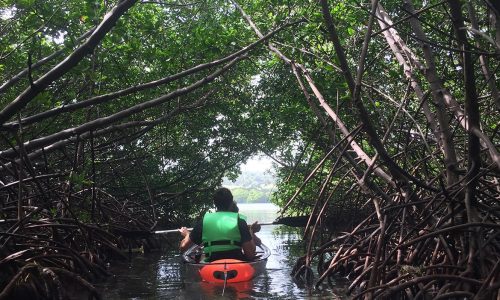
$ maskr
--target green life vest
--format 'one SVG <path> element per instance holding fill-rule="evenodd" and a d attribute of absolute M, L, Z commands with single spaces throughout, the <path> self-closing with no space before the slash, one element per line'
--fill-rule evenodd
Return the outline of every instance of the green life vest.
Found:
<path fill-rule="evenodd" d="M 238 225 L 238 213 L 223 211 L 225 212 L 206 213 L 203 219 L 202 240 L 205 254 L 209 256 L 214 252 L 233 250 L 241 248 L 241 236 Z"/>

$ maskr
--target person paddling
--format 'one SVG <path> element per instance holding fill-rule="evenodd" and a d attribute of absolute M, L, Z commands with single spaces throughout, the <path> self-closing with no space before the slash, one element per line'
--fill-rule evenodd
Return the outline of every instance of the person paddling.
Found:
<path fill-rule="evenodd" d="M 249 227 L 246 222 L 237 212 L 233 212 L 233 196 L 230 190 L 226 188 L 220 188 L 215 191 L 213 201 L 216 208 L 216 212 L 207 212 L 204 216 L 202 221 L 196 224 L 191 233 L 190 233 L 186 227 L 179 228 L 180 234 L 184 237 L 180 244 L 180 250 L 185 251 L 195 244 L 204 246 L 204 251 L 207 261 L 212 261 L 220 259 L 228 259 L 251 260 L 255 257 L 256 245 L 253 237 L 253 231 L 261 227 L 256 222 Z"/>

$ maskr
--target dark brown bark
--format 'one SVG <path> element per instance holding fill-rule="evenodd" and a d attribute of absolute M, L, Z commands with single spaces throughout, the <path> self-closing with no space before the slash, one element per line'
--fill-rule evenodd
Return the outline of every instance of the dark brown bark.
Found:
<path fill-rule="evenodd" d="M 473 61 L 470 50 L 470 46 L 464 28 L 465 27 L 461 10 L 461 5 L 460 1 L 448 1 L 451 11 L 453 27 L 458 40 L 459 46 L 462 51 L 461 55 L 462 57 L 465 97 L 465 109 L 470 125 L 476 128 L 480 128 L 480 117 L 477 93 L 475 79 Z M 480 145 L 479 138 L 469 131 L 468 138 L 468 170 L 467 175 L 469 182 L 467 186 L 467 193 L 470 201 L 469 205 L 476 202 L 477 175 L 481 167 L 480 150 Z"/>
<path fill-rule="evenodd" d="M 500 94 L 496 85 L 495 76 L 491 72 L 488 62 L 488 58 L 484 54 L 480 54 L 479 59 L 481 64 L 481 68 L 483 72 L 484 78 L 490 90 L 493 101 L 500 112 Z M 467 7 L 472 27 L 474 30 L 479 31 L 479 25 L 474 7 L 470 2 L 467 2 Z M 476 47 L 480 48 L 480 45 L 477 41 Z M 500 46 L 499 49 L 500 51 Z"/>
<path fill-rule="evenodd" d="M 480 117 L 474 70 L 473 62 L 470 50 L 470 46 L 464 28 L 465 27 L 461 9 L 461 1 L 453 1 L 449 0 L 448 3 L 450 7 L 453 27 L 458 41 L 459 47 L 463 52 L 461 54 L 464 80 L 465 100 L 465 110 L 470 125 L 476 128 L 480 128 Z M 479 220 L 476 209 L 477 203 L 477 198 L 478 174 L 481 167 L 480 148 L 480 142 L 477 136 L 470 132 L 468 134 L 468 144 L 467 155 L 468 161 L 467 174 L 466 178 L 468 182 L 466 186 L 466 192 L 464 201 L 467 213 L 468 222 L 474 222 Z M 477 235 L 471 234 L 469 241 L 469 248 L 468 267 L 466 272 L 474 272 L 475 261 L 474 257 L 478 246 Z"/>

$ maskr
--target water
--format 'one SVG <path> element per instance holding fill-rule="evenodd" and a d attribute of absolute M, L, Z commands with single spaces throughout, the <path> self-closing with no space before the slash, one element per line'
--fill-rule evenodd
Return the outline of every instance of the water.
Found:
<path fill-rule="evenodd" d="M 110 271 L 114 276 L 98 286 L 103 294 L 103 299 L 257 299 L 344 299 L 342 286 L 333 290 L 327 287 L 321 290 L 310 290 L 295 282 L 290 275 L 297 258 L 304 253 L 304 246 L 301 240 L 301 233 L 300 229 L 277 225 L 262 226 L 261 231 L 257 234 L 261 239 L 271 250 L 272 254 L 268 260 L 266 272 L 250 282 L 231 284 L 227 286 L 222 297 L 222 286 L 203 282 L 194 282 L 188 278 L 183 277 L 182 265 L 180 257 L 176 247 L 181 237 L 165 240 L 165 244 L 170 244 L 175 246 L 173 250 L 160 253 L 151 253 L 134 257 L 130 262 L 117 264 L 111 267 Z M 261 223 L 272 222 L 276 217 L 277 207 L 271 204 L 239 204 L 240 212 L 246 215 L 248 223 L 255 221 Z"/>

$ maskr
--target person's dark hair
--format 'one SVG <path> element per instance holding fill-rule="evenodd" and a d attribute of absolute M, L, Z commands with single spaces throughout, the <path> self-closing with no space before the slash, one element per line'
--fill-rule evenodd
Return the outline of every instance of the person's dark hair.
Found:
<path fill-rule="evenodd" d="M 220 188 L 215 191 L 214 196 L 214 205 L 216 206 L 217 210 L 224 211 L 230 211 L 231 207 L 233 203 L 233 196 L 230 190 L 226 188 Z"/>
<path fill-rule="evenodd" d="M 234 200 L 231 206 L 230 211 L 233 212 L 238 213 L 239 211 L 239 209 L 236 202 Z"/>

